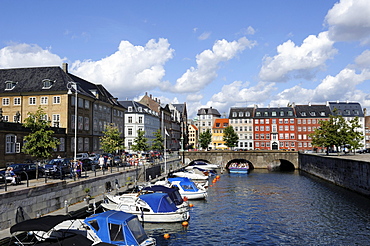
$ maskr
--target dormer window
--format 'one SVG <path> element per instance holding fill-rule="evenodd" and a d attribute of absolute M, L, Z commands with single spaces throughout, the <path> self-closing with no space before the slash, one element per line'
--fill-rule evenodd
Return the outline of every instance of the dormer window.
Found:
<path fill-rule="evenodd" d="M 46 79 L 42 80 L 43 85 L 42 89 L 49 89 L 53 86 L 54 82 L 49 79 Z"/>
<path fill-rule="evenodd" d="M 142 107 L 138 107 L 138 111 L 141 112 L 142 112 Z"/>
<path fill-rule="evenodd" d="M 314 112 L 310 112 L 311 117 L 312 116 L 316 116 L 316 113 Z"/>
<path fill-rule="evenodd" d="M 322 111 L 321 113 L 320 111 L 320 116 L 327 116 L 324 114 L 326 113 Z"/>
<path fill-rule="evenodd" d="M 16 87 L 17 82 L 10 81 L 6 81 L 5 84 L 5 90 L 10 90 L 14 89 L 15 85 Z"/>
<path fill-rule="evenodd" d="M 128 112 L 132 112 L 133 109 L 130 105 L 128 108 Z"/>
<path fill-rule="evenodd" d="M 306 112 L 301 112 L 301 116 L 306 116 Z"/>

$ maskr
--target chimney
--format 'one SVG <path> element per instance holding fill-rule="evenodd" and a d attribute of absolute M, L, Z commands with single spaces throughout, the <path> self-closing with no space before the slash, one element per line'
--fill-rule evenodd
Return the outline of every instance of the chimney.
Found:
<path fill-rule="evenodd" d="M 62 66 L 63 71 L 66 73 L 68 73 L 68 63 L 63 63 Z"/>
<path fill-rule="evenodd" d="M 150 94 L 150 98 L 152 98 L 152 94 Z"/>

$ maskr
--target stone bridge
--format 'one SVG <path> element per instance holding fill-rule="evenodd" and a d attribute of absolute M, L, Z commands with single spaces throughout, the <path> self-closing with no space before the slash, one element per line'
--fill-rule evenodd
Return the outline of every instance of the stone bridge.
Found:
<path fill-rule="evenodd" d="M 264 151 L 260 150 L 256 151 L 227 151 L 223 150 L 217 151 L 212 150 L 210 151 L 191 151 L 183 152 L 183 159 L 186 165 L 194 161 L 198 160 L 202 160 L 208 163 L 220 164 L 223 168 L 227 168 L 232 162 L 248 162 L 250 166 L 253 170 L 253 168 L 285 171 L 297 169 L 299 168 L 298 159 L 298 151 L 288 151 L 270 150 Z"/>

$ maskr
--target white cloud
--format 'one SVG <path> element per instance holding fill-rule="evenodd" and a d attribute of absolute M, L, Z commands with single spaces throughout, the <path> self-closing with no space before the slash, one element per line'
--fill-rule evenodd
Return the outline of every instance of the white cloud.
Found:
<path fill-rule="evenodd" d="M 196 92 L 202 89 L 207 85 L 211 83 L 217 76 L 217 71 L 219 63 L 225 61 L 229 60 L 233 58 L 240 52 L 247 48 L 252 48 L 256 43 L 247 39 L 248 38 L 243 37 L 236 41 L 229 42 L 225 40 L 218 40 L 213 46 L 212 50 L 206 50 L 196 56 L 197 68 L 192 67 L 185 72 L 177 81 L 176 85 L 172 87 L 167 84 L 162 87 L 165 88 L 171 88 L 173 92 L 183 93 L 192 92 Z"/>
<path fill-rule="evenodd" d="M 358 100 L 359 101 L 364 100 L 365 96 L 364 93 L 356 89 L 356 86 L 370 79 L 370 74 L 369 70 L 364 69 L 361 73 L 357 73 L 354 69 L 346 68 L 341 71 L 335 76 L 327 76 L 316 88 L 312 89 L 305 89 L 298 85 L 280 92 L 276 97 L 271 103 L 275 105 L 279 104 L 281 105 L 285 105 L 289 102 L 294 102 L 297 104 L 307 104 L 308 102 L 317 103 L 324 103 L 327 101 L 347 100 L 354 101 Z"/>
<path fill-rule="evenodd" d="M 211 106 L 219 110 L 219 112 L 228 112 L 230 107 L 233 106 L 239 105 L 243 106 L 263 103 L 265 101 L 270 99 L 272 93 L 276 88 L 274 87 L 275 83 L 270 83 L 260 82 L 254 86 L 250 86 L 249 83 L 243 83 L 240 81 L 236 81 L 232 83 L 223 86 L 221 91 L 213 96 L 207 104 L 209 106 Z"/>
<path fill-rule="evenodd" d="M 297 46 L 290 40 L 278 46 L 277 49 L 278 54 L 273 57 L 265 57 L 263 67 L 262 67 L 259 75 L 262 81 L 279 82 L 286 81 L 292 77 L 310 79 L 317 68 L 318 69 L 324 67 L 326 60 L 332 58 L 338 51 L 332 47 L 334 42 L 329 39 L 327 32 L 321 32 L 318 36 L 310 35 L 304 40 L 301 46 Z"/>
<path fill-rule="evenodd" d="M 356 65 L 360 67 L 361 68 L 370 68 L 370 51 L 368 50 L 366 50 L 355 59 Z"/>
<path fill-rule="evenodd" d="M 337 41 L 347 41 L 360 40 L 364 43 L 368 43 L 370 35 L 370 5 L 368 0 L 341 0 L 340 2 L 335 4 L 332 9 L 329 10 L 327 16 L 325 17 L 325 21 L 329 26 L 329 36 L 332 40 Z"/>
<path fill-rule="evenodd" d="M 167 61 L 173 57 L 173 49 L 170 49 L 167 39 L 159 39 L 158 42 L 152 39 L 144 46 L 135 46 L 127 41 L 121 41 L 117 51 L 111 55 L 98 61 L 77 61 L 72 64 L 71 68 L 71 72 L 94 83 L 102 84 L 116 96 L 123 98 L 141 93 L 144 91 L 150 90 L 161 85 L 162 78 L 165 74 L 164 65 Z"/>
<path fill-rule="evenodd" d="M 5 47 L 0 50 L 0 68 L 15 68 L 19 67 L 42 66 L 60 66 L 67 58 L 62 58 L 57 55 L 51 53 L 49 49 L 43 49 L 35 44 L 27 44 L 24 43 L 20 44 L 13 44 L 9 46 Z"/>
<path fill-rule="evenodd" d="M 195 101 L 199 101 L 203 99 L 203 95 L 199 94 L 189 94 L 186 98 L 187 103 L 189 101 L 193 102 Z"/>
<path fill-rule="evenodd" d="M 201 34 L 198 38 L 200 40 L 205 40 L 209 38 L 211 34 L 211 32 L 205 32 Z"/>

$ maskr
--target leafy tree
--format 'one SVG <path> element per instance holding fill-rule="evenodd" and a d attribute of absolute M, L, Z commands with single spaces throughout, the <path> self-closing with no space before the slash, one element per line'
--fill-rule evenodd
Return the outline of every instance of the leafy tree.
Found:
<path fill-rule="evenodd" d="M 335 146 L 339 156 L 340 150 L 338 149 L 342 146 L 348 145 L 357 148 L 363 145 L 359 142 L 363 139 L 361 132 L 355 130 L 361 126 L 356 118 L 347 123 L 345 119 L 340 115 L 335 116 L 331 115 L 328 121 L 320 121 L 320 127 L 315 130 L 310 136 L 312 139 L 312 145 L 319 147 L 323 147 L 327 148 L 327 156 L 329 148 Z"/>
<path fill-rule="evenodd" d="M 110 123 L 112 124 L 107 125 L 107 126 L 103 132 L 104 136 L 100 137 L 100 142 L 102 150 L 106 153 L 110 153 L 112 154 L 119 151 L 124 149 L 124 140 L 121 136 L 121 134 L 118 129 L 114 124 Z"/>
<path fill-rule="evenodd" d="M 236 146 L 238 142 L 239 138 L 237 134 L 235 132 L 232 126 L 229 126 L 224 129 L 223 137 L 223 141 L 225 141 L 225 145 L 229 147 L 230 148 L 232 148 Z"/>
<path fill-rule="evenodd" d="M 155 139 L 153 140 L 152 147 L 153 150 L 161 150 L 159 151 L 163 150 L 164 146 L 163 141 L 164 143 L 164 140 L 162 136 L 161 131 L 158 129 L 154 134 Z"/>
<path fill-rule="evenodd" d="M 349 121 L 349 131 L 348 133 L 349 135 L 347 144 L 349 144 L 353 150 L 359 149 L 359 148 L 363 147 L 363 144 L 361 142 L 364 138 L 363 134 L 355 129 L 359 129 L 361 126 L 359 123 L 359 119 L 360 118 L 356 117 Z M 356 153 L 355 151 L 353 152 Z"/>
<path fill-rule="evenodd" d="M 131 147 L 133 151 L 147 151 L 149 148 L 147 141 L 147 138 L 144 137 L 145 133 L 144 131 L 138 130 L 137 132 L 137 136 L 134 140 L 134 144 Z"/>
<path fill-rule="evenodd" d="M 45 159 L 49 158 L 60 143 L 59 140 L 53 137 L 54 131 L 50 129 L 50 123 L 46 119 L 46 115 L 40 106 L 37 111 L 34 113 L 29 112 L 27 117 L 24 122 L 24 127 L 28 128 L 32 131 L 30 134 L 24 137 L 23 152 L 39 159 Z M 38 167 L 36 173 L 36 177 L 38 177 Z"/>
<path fill-rule="evenodd" d="M 211 133 L 209 129 L 207 129 L 207 131 L 200 133 L 199 138 L 199 142 L 202 149 L 207 149 L 210 143 L 211 143 L 212 137 Z"/>

